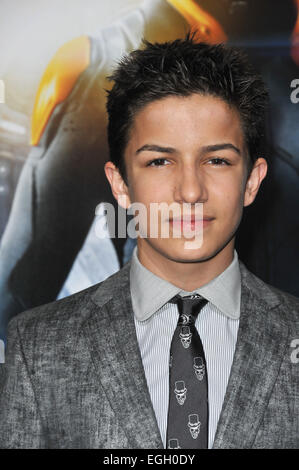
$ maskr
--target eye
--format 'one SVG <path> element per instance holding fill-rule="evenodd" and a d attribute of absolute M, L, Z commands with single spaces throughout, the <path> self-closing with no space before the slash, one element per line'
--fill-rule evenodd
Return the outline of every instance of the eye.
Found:
<path fill-rule="evenodd" d="M 227 160 L 220 158 L 215 158 L 208 161 L 214 162 L 213 163 L 213 165 L 220 166 L 230 165 L 230 164 Z"/>
<path fill-rule="evenodd" d="M 170 163 L 169 161 L 163 158 L 156 158 L 158 159 L 154 159 L 149 162 L 148 162 L 146 166 L 165 166 L 165 165 Z"/>

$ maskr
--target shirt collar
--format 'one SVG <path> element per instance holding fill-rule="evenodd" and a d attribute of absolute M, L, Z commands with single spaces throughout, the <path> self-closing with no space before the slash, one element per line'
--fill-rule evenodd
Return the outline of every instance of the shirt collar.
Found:
<path fill-rule="evenodd" d="M 185 291 L 154 274 L 142 265 L 138 259 L 136 246 L 133 251 L 130 273 L 130 286 L 133 310 L 136 317 L 139 321 L 145 321 L 165 304 L 173 297 L 178 294 L 183 296 L 191 294 Z M 220 274 L 202 287 L 196 289 L 191 293 L 197 293 L 203 296 L 221 311 L 225 315 L 232 319 L 238 319 L 240 315 L 241 283 L 241 278 L 237 251 L 235 249 L 233 260 L 229 266 Z"/>

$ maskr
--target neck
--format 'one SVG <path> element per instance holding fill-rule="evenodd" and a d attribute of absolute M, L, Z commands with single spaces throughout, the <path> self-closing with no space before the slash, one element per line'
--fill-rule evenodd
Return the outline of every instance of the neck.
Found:
<path fill-rule="evenodd" d="M 219 275 L 230 265 L 233 260 L 234 252 L 234 237 L 223 249 L 216 254 L 205 258 L 195 262 L 184 262 L 175 260 L 168 258 L 152 248 L 145 240 L 138 239 L 137 246 L 137 250 L 138 258 L 142 265 L 153 273 L 163 279 L 184 290 L 190 292 L 208 283 Z"/>

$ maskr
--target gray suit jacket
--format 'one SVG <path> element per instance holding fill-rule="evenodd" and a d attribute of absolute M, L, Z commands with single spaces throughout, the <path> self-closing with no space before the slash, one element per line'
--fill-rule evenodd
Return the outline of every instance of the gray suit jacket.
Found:
<path fill-rule="evenodd" d="M 21 314 L 10 321 L 6 362 L 2 366 L 0 384 L 0 448 L 163 448 L 146 381 L 136 336 L 130 295 L 128 263 L 124 268 L 103 282 L 71 296 Z M 234 359 L 213 448 L 299 448 L 298 345 L 295 340 L 299 338 L 299 299 L 267 285 L 255 276 L 240 262 L 242 284 L 240 325 Z"/>

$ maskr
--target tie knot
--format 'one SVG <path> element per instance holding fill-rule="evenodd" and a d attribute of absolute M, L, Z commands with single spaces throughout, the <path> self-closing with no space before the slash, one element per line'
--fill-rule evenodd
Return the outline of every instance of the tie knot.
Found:
<path fill-rule="evenodd" d="M 176 297 L 176 302 L 178 306 L 179 314 L 179 323 L 185 325 L 194 324 L 199 313 L 203 307 L 207 304 L 208 300 L 204 298 L 198 294 L 194 294 L 192 295 L 183 297 L 179 296 Z"/>

